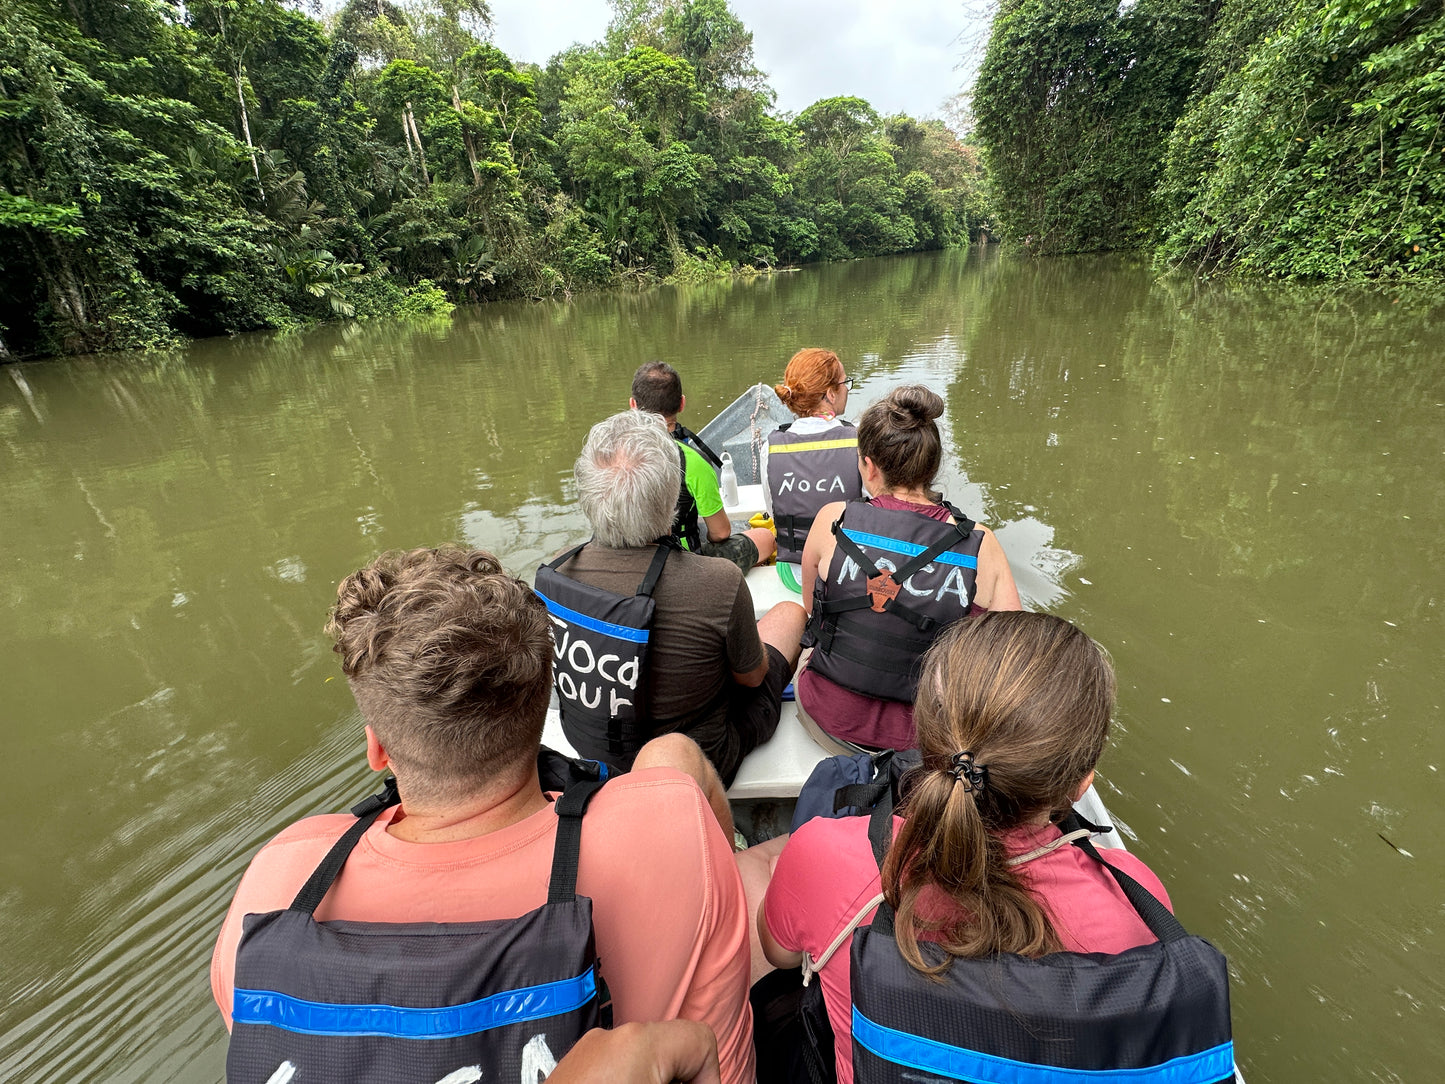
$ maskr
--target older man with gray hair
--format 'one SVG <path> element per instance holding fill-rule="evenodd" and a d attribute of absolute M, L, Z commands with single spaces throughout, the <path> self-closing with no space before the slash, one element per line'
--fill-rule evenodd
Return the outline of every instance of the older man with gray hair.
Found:
<path fill-rule="evenodd" d="M 657 414 L 628 410 L 595 424 L 574 467 L 580 505 L 594 532 L 591 541 L 539 569 L 538 588 L 551 612 L 558 659 L 556 679 L 567 736 L 581 753 L 626 769 L 648 738 L 676 732 L 694 740 L 715 768 L 720 785 L 703 785 L 714 808 L 726 813 L 725 788 L 730 785 L 744 756 L 773 735 L 779 719 L 781 694 L 797 663 L 805 615 L 798 603 L 781 602 L 755 623 L 753 601 L 741 571 L 731 562 L 679 550 L 669 537 L 682 472 L 674 443 Z"/>

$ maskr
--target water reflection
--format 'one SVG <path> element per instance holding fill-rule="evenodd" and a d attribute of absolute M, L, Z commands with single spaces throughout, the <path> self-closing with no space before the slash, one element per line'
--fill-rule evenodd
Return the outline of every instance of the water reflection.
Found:
<path fill-rule="evenodd" d="M 862 262 L 762 279 L 460 311 L 450 324 L 362 326 L 212 341 L 163 355 L 7 367 L 0 383 L 0 529 L 7 574 L 0 588 L 0 726 L 13 757 L 7 779 L 21 825 L 0 859 L 0 929 L 9 965 L 0 977 L 0 1078 L 215 1081 L 225 1045 L 206 987 L 206 962 L 219 917 L 249 853 L 282 825 L 310 811 L 338 808 L 368 787 L 352 704 L 320 630 L 336 581 L 383 548 L 457 539 L 494 550 L 521 573 L 585 532 L 571 497 L 571 464 L 588 425 L 624 405 L 636 363 L 661 356 L 682 369 L 695 427 L 756 379 L 775 380 L 799 345 L 833 347 L 860 379 L 854 414 L 900 381 L 924 381 L 946 394 L 944 492 L 998 531 L 1028 603 L 1076 619 L 1111 649 L 1121 674 L 1121 713 L 1099 785 L 1121 827 L 1169 885 L 1184 921 L 1221 944 L 1233 962 L 1240 1053 L 1251 1080 L 1430 1078 L 1445 1054 L 1441 848 L 1432 824 L 1445 756 L 1439 678 L 1445 513 L 1445 324 L 1429 300 L 1156 282 L 1144 267 L 1101 260 L 1030 261 L 949 254 Z"/>

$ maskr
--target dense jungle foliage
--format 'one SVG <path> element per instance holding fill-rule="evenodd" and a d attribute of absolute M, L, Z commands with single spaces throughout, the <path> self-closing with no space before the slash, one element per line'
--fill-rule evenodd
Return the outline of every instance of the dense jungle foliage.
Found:
<path fill-rule="evenodd" d="M 1390 276 L 1445 280 L 1445 4 L 1392 0 L 1004 0 L 997 13 L 972 101 L 998 218 L 1007 235 L 1046 252 L 1152 247 L 1160 267 L 1182 265 L 1326 282 Z"/>
<path fill-rule="evenodd" d="M 446 310 L 452 302 L 544 295 L 662 277 L 688 281 L 730 271 L 963 244 L 987 225 L 978 157 L 940 122 L 881 116 L 858 97 L 820 100 L 795 117 L 777 114 L 765 74 L 754 63 L 751 34 L 722 0 L 612 0 L 614 17 L 604 41 L 555 55 L 545 67 L 515 63 L 490 42 L 486 0 L 352 0 L 323 23 L 291 0 L 6 0 L 0 17 L 0 357 L 149 346 L 183 337 L 298 324 L 332 317 Z"/>

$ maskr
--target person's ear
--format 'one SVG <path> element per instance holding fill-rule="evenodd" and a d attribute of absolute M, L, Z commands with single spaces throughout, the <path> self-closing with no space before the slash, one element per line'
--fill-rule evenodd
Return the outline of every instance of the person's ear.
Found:
<path fill-rule="evenodd" d="M 636 410 L 638 407 L 636 400 L 632 396 L 629 399 L 629 405 L 630 409 Z"/>
<path fill-rule="evenodd" d="M 686 407 L 686 398 L 685 394 L 681 394 L 680 399 L 679 414 L 685 411 Z"/>
<path fill-rule="evenodd" d="M 1095 778 L 1095 773 L 1092 769 L 1084 778 L 1077 790 L 1074 796 L 1074 801 L 1076 802 L 1082 799 L 1085 794 L 1093 783 Z"/>
<path fill-rule="evenodd" d="M 385 749 L 375 734 L 371 726 L 367 724 L 365 731 L 367 742 L 367 761 L 373 771 L 385 771 L 390 765 L 390 761 Z"/>

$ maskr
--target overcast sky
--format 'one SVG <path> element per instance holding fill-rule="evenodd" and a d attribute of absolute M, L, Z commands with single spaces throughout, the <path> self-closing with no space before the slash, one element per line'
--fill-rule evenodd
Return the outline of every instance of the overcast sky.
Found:
<path fill-rule="evenodd" d="M 976 63 L 980 31 L 987 28 L 980 0 L 731 0 L 731 8 L 753 33 L 755 56 L 778 96 L 778 109 L 796 113 L 820 98 L 842 95 L 865 97 L 882 115 L 902 111 L 919 118 L 938 114 L 943 101 L 960 91 Z M 496 45 L 514 59 L 544 64 L 550 56 L 575 42 L 594 43 L 602 37 L 611 13 L 606 0 L 490 0 Z"/>

